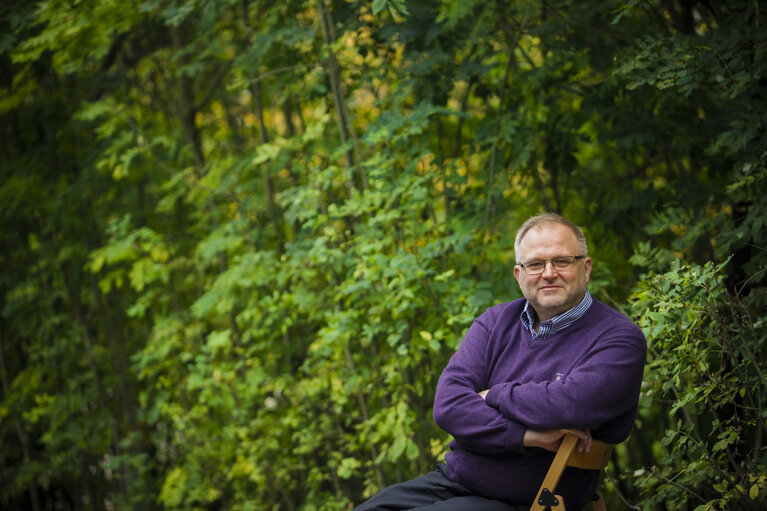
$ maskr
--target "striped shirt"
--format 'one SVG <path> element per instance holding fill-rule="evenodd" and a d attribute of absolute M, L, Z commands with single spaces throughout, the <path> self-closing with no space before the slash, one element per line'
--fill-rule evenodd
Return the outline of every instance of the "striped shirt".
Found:
<path fill-rule="evenodd" d="M 554 317 L 549 320 L 541 322 L 536 333 L 535 325 L 538 316 L 528 300 L 525 305 L 521 317 L 522 325 L 532 334 L 533 340 L 541 340 L 558 333 L 569 326 L 584 315 L 592 303 L 592 298 L 587 289 L 583 300 L 576 306 L 561 314 Z"/>

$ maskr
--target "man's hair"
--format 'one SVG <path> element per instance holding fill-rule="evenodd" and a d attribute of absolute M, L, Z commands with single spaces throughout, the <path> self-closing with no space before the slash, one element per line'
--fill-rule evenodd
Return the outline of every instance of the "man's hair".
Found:
<path fill-rule="evenodd" d="M 575 236 L 579 245 L 579 254 L 573 254 L 585 256 L 588 254 L 587 240 L 582 230 L 574 223 L 558 214 L 552 213 L 546 213 L 534 216 L 525 221 L 516 233 L 514 248 L 517 262 L 521 262 L 521 241 L 528 231 L 539 226 L 546 224 L 561 224 L 569 228 Z"/>

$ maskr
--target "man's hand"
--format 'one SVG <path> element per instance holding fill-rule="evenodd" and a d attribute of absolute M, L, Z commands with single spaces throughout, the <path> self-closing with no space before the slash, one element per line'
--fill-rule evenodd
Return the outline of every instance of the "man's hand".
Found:
<path fill-rule="evenodd" d="M 539 431 L 528 429 L 524 432 L 523 445 L 527 447 L 539 447 L 555 453 L 559 447 L 566 432 L 570 432 L 576 434 L 579 438 L 577 448 L 579 452 L 590 452 L 592 441 L 589 428 L 585 430 L 564 429 L 560 430 Z"/>
<path fill-rule="evenodd" d="M 523 439 L 523 445 L 527 447 L 539 447 L 553 452 L 557 451 L 566 432 L 570 432 L 578 436 L 579 440 L 576 448 L 580 452 L 589 452 L 592 445 L 592 439 L 589 428 L 584 430 L 568 429 L 541 431 L 529 429 L 525 431 Z M 478 392 L 478 395 L 484 400 L 490 389 L 488 389 Z"/>

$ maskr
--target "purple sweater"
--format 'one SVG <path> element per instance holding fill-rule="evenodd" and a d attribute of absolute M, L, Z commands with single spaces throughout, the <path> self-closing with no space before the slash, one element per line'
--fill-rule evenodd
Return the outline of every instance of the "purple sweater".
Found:
<path fill-rule="evenodd" d="M 480 495 L 518 504 L 531 504 L 555 454 L 541 448 L 523 448 L 523 436 L 527 427 L 538 430 L 565 428 L 591 428 L 593 438 L 612 443 L 622 442 L 629 436 L 635 418 L 646 354 L 646 342 L 642 331 L 625 317 L 596 299 L 584 316 L 562 331 L 548 338 L 534 341 L 519 319 L 525 304 L 524 298 L 489 308 L 476 319 L 440 377 L 435 395 L 434 416 L 437 425 L 455 437 L 446 458 L 450 474 L 458 482 Z M 581 509 L 593 494 L 598 480 L 598 471 L 567 468 L 557 488 L 569 509 Z M 477 393 L 490 388 L 485 401 Z"/>

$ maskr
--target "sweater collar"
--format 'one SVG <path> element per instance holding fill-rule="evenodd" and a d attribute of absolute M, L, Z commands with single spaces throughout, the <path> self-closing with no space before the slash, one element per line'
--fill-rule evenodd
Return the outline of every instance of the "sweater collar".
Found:
<path fill-rule="evenodd" d="M 593 299 L 587 289 L 585 295 L 579 304 L 565 312 L 539 324 L 537 333 L 534 326 L 537 320 L 537 315 L 529 301 L 527 301 L 521 315 L 521 321 L 523 325 L 531 334 L 534 340 L 541 340 L 554 335 L 560 332 L 572 324 L 586 313 L 593 301 Z"/>

